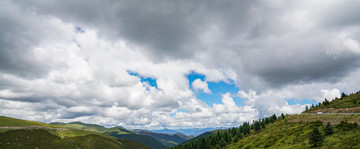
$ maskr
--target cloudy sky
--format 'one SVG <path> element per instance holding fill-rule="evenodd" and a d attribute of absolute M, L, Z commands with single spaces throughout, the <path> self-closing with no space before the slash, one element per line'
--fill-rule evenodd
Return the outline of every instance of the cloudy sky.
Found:
<path fill-rule="evenodd" d="M 273 1 L 257 0 L 196 0 L 90 0 L 20 0 L 16 1 L 2 0 L 0 4 L 0 115 L 45 122 L 63 121 L 61 122 L 79 121 L 109 126 L 123 126 L 127 128 L 194 128 L 235 126 L 243 122 L 274 114 L 286 113 L 291 114 L 304 111 L 305 105 L 339 97 L 341 92 L 350 93 L 360 90 L 360 0 L 321 0 L 313 1 L 277 0 Z"/>

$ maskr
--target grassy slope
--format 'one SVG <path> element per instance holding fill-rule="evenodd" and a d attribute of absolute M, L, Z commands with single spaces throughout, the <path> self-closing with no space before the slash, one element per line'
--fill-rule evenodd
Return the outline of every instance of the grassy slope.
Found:
<path fill-rule="evenodd" d="M 112 149 L 122 149 L 129 148 L 128 144 L 129 145 L 136 146 L 135 148 L 143 149 L 147 147 L 140 144 L 130 144 L 125 141 L 120 143 L 119 141 L 104 137 L 94 134 L 84 136 L 70 137 L 66 137 L 63 139 L 43 129 L 19 129 L 15 130 L 8 131 L 4 133 L 0 133 L 0 148 L 65 148 L 74 149 L 78 148 L 97 149 L 107 148 Z"/>
<path fill-rule="evenodd" d="M 77 129 L 44 129 L 47 128 L 64 128 L 64 127 L 47 124 L 39 122 L 29 121 L 23 120 L 0 116 L 0 127 L 7 127 L 5 126 L 14 127 L 24 127 L 24 129 L 6 129 L 0 128 L 0 148 L 36 148 L 34 147 L 43 148 L 105 148 L 129 148 L 138 149 L 149 148 L 144 145 L 134 141 L 118 139 L 114 137 L 104 134 L 98 133 L 93 131 L 89 131 Z M 34 127 L 35 125 L 36 129 L 26 127 Z"/>
<path fill-rule="evenodd" d="M 120 127 L 105 128 L 105 127 L 99 125 L 91 124 L 87 124 L 79 122 L 65 123 L 61 123 L 57 122 L 55 123 L 51 123 L 51 124 L 60 126 L 68 128 L 74 128 L 78 129 L 91 131 L 105 134 L 121 139 L 130 140 L 138 142 L 146 145 L 154 149 L 165 149 L 166 147 L 158 141 L 153 138 L 148 136 L 135 134 L 135 133 Z"/>
<path fill-rule="evenodd" d="M 320 125 L 314 121 L 320 120 L 323 123 L 330 122 L 333 124 L 338 124 L 340 119 L 343 120 L 347 120 L 350 122 L 360 122 L 360 116 L 339 116 L 343 118 L 339 118 L 338 116 L 333 116 L 329 115 L 325 116 L 319 115 L 293 115 L 285 117 L 285 120 L 279 120 L 272 124 L 267 125 L 267 127 L 257 132 L 252 131 L 250 135 L 247 136 L 235 143 L 230 144 L 226 148 L 234 149 L 237 148 L 310 148 L 311 145 L 308 142 L 309 135 L 314 127 Z M 326 137 L 322 147 L 318 148 L 360 148 L 360 127 L 357 128 L 350 130 L 345 131 L 341 129 L 334 128 L 335 133 L 331 135 Z M 326 126 L 320 123 L 321 126 L 319 126 L 321 132 L 323 133 L 323 128 Z"/>
<path fill-rule="evenodd" d="M 133 133 L 129 131 L 120 127 L 104 128 L 106 127 L 98 125 L 92 124 L 87 124 L 79 122 L 65 123 L 56 122 L 54 123 L 50 123 L 53 125 L 62 126 L 62 127 L 78 129 L 84 130 L 93 131 L 101 133 L 112 132 L 117 132 L 117 134 L 126 134 Z"/>
<path fill-rule="evenodd" d="M 338 99 L 340 98 L 337 98 L 331 101 L 330 104 L 325 106 L 323 103 L 322 105 L 311 109 L 303 112 L 304 113 L 312 113 L 320 111 L 326 113 L 360 113 L 360 92 L 358 92 L 354 94 L 349 94 L 351 95 Z"/>
<path fill-rule="evenodd" d="M 44 123 L 33 121 L 23 120 L 12 118 L 7 117 L 3 116 L 0 116 L 0 127 L 9 126 L 35 126 L 46 127 L 55 128 L 59 128 L 59 126 L 52 125 Z"/>
<path fill-rule="evenodd" d="M 158 141 L 153 138 L 149 136 L 141 135 L 133 133 L 134 134 L 118 134 L 115 132 L 108 132 L 104 134 L 106 134 L 116 137 L 116 138 L 130 140 L 139 142 L 148 146 L 153 149 L 165 149 L 166 147 Z"/>

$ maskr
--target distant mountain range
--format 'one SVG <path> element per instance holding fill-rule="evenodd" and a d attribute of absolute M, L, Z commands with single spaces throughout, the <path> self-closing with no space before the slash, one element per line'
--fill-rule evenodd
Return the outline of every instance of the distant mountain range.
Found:
<path fill-rule="evenodd" d="M 66 123 L 54 122 L 56 123 L 51 123 L 49 124 L 67 128 L 78 129 L 83 130 L 92 131 L 112 136 L 117 138 L 120 139 L 135 141 L 145 145 L 153 149 L 166 149 L 167 147 L 155 139 L 149 136 L 145 135 L 138 134 L 122 127 L 118 127 L 106 128 L 103 126 L 98 125 L 94 124 L 87 124 L 80 122 L 76 122 Z"/>
<path fill-rule="evenodd" d="M 188 140 L 194 138 L 191 136 L 187 136 L 181 133 L 170 134 L 160 133 L 156 133 L 151 131 L 138 129 L 132 131 L 140 135 L 144 135 L 149 136 L 155 139 L 167 147 L 171 147 L 184 142 Z"/>
<path fill-rule="evenodd" d="M 194 137 L 202 134 L 206 132 L 215 130 L 220 129 L 225 129 L 225 127 L 219 127 L 215 128 L 199 128 L 183 129 L 167 129 L 167 128 L 159 130 L 149 130 L 156 133 L 173 134 L 180 133 L 184 134 L 188 136 L 194 136 Z"/>

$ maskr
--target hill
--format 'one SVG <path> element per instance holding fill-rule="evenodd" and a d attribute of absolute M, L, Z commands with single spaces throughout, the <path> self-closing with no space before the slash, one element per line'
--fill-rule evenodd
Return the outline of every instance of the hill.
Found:
<path fill-rule="evenodd" d="M 44 123 L 33 121 L 24 120 L 18 119 L 2 116 L 0 116 L 0 126 L 32 126 L 43 127 L 58 128 L 59 126 L 52 125 Z"/>
<path fill-rule="evenodd" d="M 229 148 L 227 149 L 248 148 L 246 149 L 255 148 L 309 148 L 313 147 L 318 148 L 360 148 L 360 128 L 358 124 L 360 121 L 360 114 L 357 114 L 353 111 L 345 113 L 338 113 L 339 111 L 346 110 L 346 107 L 355 109 L 360 108 L 358 104 L 360 101 L 359 92 L 348 96 L 343 94 L 341 98 L 330 101 L 326 101 L 305 111 L 300 115 L 282 115 L 278 117 L 274 114 L 273 116 L 255 121 L 251 124 L 246 121 L 243 125 L 222 131 L 206 133 L 201 138 L 200 136 L 195 139 L 173 147 L 173 149 L 190 149 L 195 148 L 206 149 Z M 318 111 L 327 112 L 332 114 L 311 114 Z"/>
<path fill-rule="evenodd" d="M 319 103 L 316 105 L 314 105 L 305 110 L 303 113 L 315 113 L 319 112 L 328 113 L 360 113 L 360 92 L 358 92 L 353 94 L 347 95 L 344 93 L 342 93 L 341 98 L 336 98 L 330 101 L 327 99 L 321 103 Z"/>
<path fill-rule="evenodd" d="M 132 149 L 136 149 L 149 148 L 142 144 L 133 141 L 125 140 L 118 139 L 110 136 L 95 132 L 76 129 L 70 129 L 59 126 L 52 125 L 39 122 L 23 120 L 0 116 L 0 148 L 67 148 L 72 149 L 81 148 L 98 149 L 96 148 Z"/>
<path fill-rule="evenodd" d="M 166 134 L 175 134 L 180 132 L 173 130 L 165 128 L 166 129 L 156 130 L 151 130 L 152 132 Z"/>
<path fill-rule="evenodd" d="M 137 129 L 132 131 L 138 134 L 149 136 L 157 140 L 163 144 L 167 147 L 171 147 L 184 142 L 192 138 L 192 137 L 187 136 L 181 133 L 170 134 L 156 133 L 150 131 Z"/>
<path fill-rule="evenodd" d="M 351 126 L 354 122 L 358 123 L 360 122 L 359 115 L 342 116 L 334 115 L 290 115 L 292 116 L 287 116 L 284 120 L 280 120 L 272 124 L 269 124 L 265 129 L 258 131 L 254 131 L 239 141 L 228 145 L 225 147 L 230 149 L 241 148 L 309 148 L 312 146 L 309 142 L 309 137 L 314 127 L 318 127 L 321 133 L 324 134 L 323 131 L 327 122 L 330 122 L 334 129 L 334 134 L 325 137 L 325 140 L 320 148 L 360 148 L 360 128 L 358 127 L 347 129 L 340 125 L 340 121 L 346 122 L 347 120 L 347 124 Z"/>
<path fill-rule="evenodd" d="M 203 133 L 219 129 L 224 129 L 224 127 L 220 127 L 216 128 L 197 128 L 181 129 L 167 129 L 167 128 L 159 130 L 149 130 L 156 133 L 171 134 L 181 133 L 186 135 L 189 136 L 197 136 L 203 134 Z"/>
<path fill-rule="evenodd" d="M 56 122 L 50 124 L 60 126 L 67 128 L 78 129 L 96 132 L 108 135 L 115 137 L 119 139 L 130 140 L 138 142 L 143 144 L 153 149 L 164 149 L 167 147 L 155 139 L 149 136 L 138 134 L 135 133 L 124 128 L 120 127 L 104 128 L 106 127 L 94 124 L 87 124 L 79 122 L 64 123 Z"/>

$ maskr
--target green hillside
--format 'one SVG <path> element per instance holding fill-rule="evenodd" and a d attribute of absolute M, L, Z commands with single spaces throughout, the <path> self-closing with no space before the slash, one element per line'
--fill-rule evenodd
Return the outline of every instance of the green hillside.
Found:
<path fill-rule="evenodd" d="M 0 116 L 0 127 L 10 126 L 14 127 L 12 126 L 34 126 L 47 127 L 56 128 L 60 126 L 58 126 L 52 125 L 44 123 L 33 121 L 23 120 L 12 118 L 7 117 L 3 116 Z"/>
<path fill-rule="evenodd" d="M 135 149 L 139 149 L 148 148 L 148 147 L 135 141 L 119 139 L 105 134 L 98 133 L 93 131 L 89 131 L 77 129 L 71 129 L 59 126 L 52 125 L 39 122 L 29 121 L 0 116 L 0 148 L 42 148 L 70 148 L 68 149 L 87 148 L 91 149 L 100 148 L 104 148 Z"/>
<path fill-rule="evenodd" d="M 80 122 L 63 123 L 59 122 L 54 122 L 56 123 L 50 123 L 50 124 L 59 126 L 69 128 L 85 130 L 98 132 L 101 133 L 113 132 L 117 132 L 117 134 L 127 134 L 132 133 L 132 132 L 121 127 L 117 127 L 107 128 L 106 127 L 94 124 L 87 124 Z"/>
<path fill-rule="evenodd" d="M 302 113 L 314 113 L 318 112 L 329 113 L 360 113 L 360 92 L 358 92 L 353 94 L 347 95 L 344 93 L 342 93 L 341 98 L 336 98 L 330 101 L 327 99 L 325 99 L 325 101 L 316 105 L 314 105 L 310 107 Z"/>
<path fill-rule="evenodd" d="M 334 128 L 334 134 L 325 137 L 323 144 L 319 148 L 360 148 L 360 128 L 358 127 L 351 128 L 351 125 L 355 122 L 360 123 L 360 116 L 338 116 L 328 115 L 324 116 L 318 115 L 290 115 L 292 116 L 287 116 L 284 120 L 280 120 L 272 124 L 269 124 L 265 129 L 258 131 L 253 131 L 247 136 L 237 142 L 231 143 L 225 147 L 230 149 L 241 148 L 309 148 L 312 146 L 309 142 L 309 137 L 314 127 L 318 127 L 321 133 L 324 134 L 325 122 L 330 122 Z M 348 128 L 345 126 L 340 125 L 341 121 L 346 121 L 349 123 L 350 127 Z M 301 121 L 306 120 L 308 121 Z"/>
<path fill-rule="evenodd" d="M 357 125 L 360 121 L 360 115 L 287 115 L 289 116 L 280 117 L 275 121 L 266 124 L 264 129 L 260 124 L 258 130 L 254 124 L 250 125 L 246 123 L 240 127 L 205 135 L 205 137 L 201 137 L 196 140 L 190 141 L 180 145 L 173 147 L 173 149 L 194 149 L 198 148 L 203 149 L 209 149 L 226 148 L 230 149 L 245 148 L 272 148 L 276 149 L 281 148 L 311 148 L 312 146 L 309 142 L 310 135 L 316 126 L 324 136 L 324 130 L 328 122 L 333 127 L 334 133 L 330 135 L 326 136 L 321 146 L 316 148 L 360 148 L 360 129 Z"/>
<path fill-rule="evenodd" d="M 153 149 L 165 149 L 168 148 L 155 139 L 149 136 L 136 134 L 135 133 L 131 134 L 119 134 L 115 132 L 108 132 L 104 134 L 106 134 L 116 137 L 116 138 L 130 140 L 134 141 L 139 142 L 148 146 Z"/>
<path fill-rule="evenodd" d="M 119 139 L 130 140 L 138 142 L 143 144 L 153 149 L 165 149 L 166 147 L 154 138 L 144 135 L 140 135 L 125 129 L 121 127 L 118 127 L 106 128 L 102 126 L 94 124 L 87 124 L 79 122 L 63 123 L 58 122 L 54 123 L 50 123 L 53 125 L 56 125 L 67 128 L 84 130 L 96 132 L 108 135 L 115 137 Z"/>
<path fill-rule="evenodd" d="M 360 97 L 360 92 L 348 96 L 343 94 L 341 98 L 330 101 L 327 101 L 311 108 L 299 115 L 282 115 L 278 117 L 274 115 L 273 116 L 255 121 L 251 124 L 246 122 L 238 127 L 221 131 L 205 133 L 195 139 L 173 147 L 173 149 L 210 149 L 225 148 L 232 149 L 243 148 L 247 149 L 256 148 L 272 148 L 276 149 L 281 148 L 321 148 L 325 149 L 332 148 L 360 148 L 360 128 L 357 123 L 360 123 L 360 114 L 349 114 L 352 113 L 357 113 L 356 109 L 360 108 Z M 347 114 L 321 115 L 307 113 L 320 112 L 320 111 L 324 113 L 349 113 Z"/>

